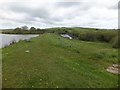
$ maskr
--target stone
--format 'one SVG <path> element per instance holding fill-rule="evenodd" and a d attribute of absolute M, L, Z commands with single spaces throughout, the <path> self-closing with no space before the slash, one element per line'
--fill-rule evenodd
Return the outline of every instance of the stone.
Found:
<path fill-rule="evenodd" d="M 27 50 L 24 52 L 28 53 L 31 51 Z"/>

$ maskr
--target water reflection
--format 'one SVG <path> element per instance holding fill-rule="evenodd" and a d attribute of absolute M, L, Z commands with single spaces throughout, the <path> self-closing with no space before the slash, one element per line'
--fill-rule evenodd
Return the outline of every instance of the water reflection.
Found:
<path fill-rule="evenodd" d="M 25 40 L 26 39 L 27 40 L 33 37 L 36 37 L 40 35 L 22 35 L 8 34 L 0 34 L 0 48 L 2 48 L 8 45 L 10 45 L 10 43 L 14 42 L 12 41 L 17 42 L 21 40 Z"/>

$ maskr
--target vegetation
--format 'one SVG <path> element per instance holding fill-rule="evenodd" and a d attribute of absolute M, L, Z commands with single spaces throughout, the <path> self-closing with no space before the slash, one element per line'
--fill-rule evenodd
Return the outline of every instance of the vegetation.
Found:
<path fill-rule="evenodd" d="M 2 49 L 3 65 L 3 88 L 48 88 L 46 87 L 53 88 L 77 88 L 75 87 L 84 88 L 111 88 L 118 87 L 118 75 L 112 74 L 106 71 L 106 68 L 113 64 L 118 62 L 118 52 L 117 48 L 119 48 L 118 35 L 118 30 L 110 30 L 83 28 L 61 28 L 37 29 L 31 26 L 30 30 L 26 30 L 19 28 L 13 29 L 15 30 L 6 30 L 2 31 L 2 33 L 6 34 L 40 34 L 40 36 L 35 38 L 32 38 L 29 42 L 25 41 L 21 41 L 18 43 L 13 42 L 11 45 L 6 47 Z M 60 34 L 68 34 L 74 38 L 71 40 L 60 37 L 59 33 Z"/>
<path fill-rule="evenodd" d="M 8 31 L 4 31 L 1 33 L 6 34 L 38 34 L 49 33 L 53 33 L 60 34 L 65 33 L 70 35 L 76 39 L 86 41 L 102 42 L 104 42 L 111 43 L 112 47 L 117 48 L 119 48 L 120 44 L 118 42 L 118 30 L 110 29 L 112 30 L 107 29 L 109 30 L 105 29 L 107 30 L 103 29 L 99 29 L 89 28 L 77 28 L 79 27 L 73 28 L 64 28 L 66 27 L 62 28 L 57 28 L 41 29 L 37 28 L 39 29 L 34 28 L 36 27 L 31 27 L 30 30 L 26 30 L 19 28 L 17 28 L 13 30 L 6 32 Z"/>
<path fill-rule="evenodd" d="M 111 45 L 112 44 L 97 42 L 83 41 L 75 39 L 71 40 L 60 37 L 58 34 L 52 33 L 46 33 L 39 36 L 40 37 L 32 38 L 30 42 L 22 41 L 18 43 L 13 44 L 2 49 L 3 53 L 3 88 L 48 88 L 46 87 L 53 88 L 77 88 L 75 87 L 84 88 L 113 88 L 118 86 L 118 76 L 114 74 L 110 73 L 106 71 L 106 68 L 114 63 L 118 63 L 118 59 L 117 49 L 112 48 Z M 26 53 L 26 50 L 30 52 Z"/>
<path fill-rule="evenodd" d="M 35 27 L 31 27 L 31 28 L 29 29 L 33 31 L 37 29 Z"/>
<path fill-rule="evenodd" d="M 13 30 L 8 30 L 10 31 L 6 30 L 2 31 L 3 34 L 42 34 L 46 32 L 45 28 L 44 30 L 40 29 L 37 29 L 33 27 L 31 27 L 30 30 L 26 30 L 19 28 L 17 28 Z"/>
<path fill-rule="evenodd" d="M 112 46 L 115 48 L 120 48 L 120 44 L 119 41 L 118 36 L 117 36 L 113 38 L 112 42 Z"/>

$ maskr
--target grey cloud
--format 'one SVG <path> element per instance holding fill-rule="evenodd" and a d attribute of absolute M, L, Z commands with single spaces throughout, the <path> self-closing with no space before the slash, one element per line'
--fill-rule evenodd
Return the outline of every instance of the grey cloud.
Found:
<path fill-rule="evenodd" d="M 109 9 L 120 9 L 120 3 L 118 3 L 108 8 Z"/>
<path fill-rule="evenodd" d="M 40 3 L 34 2 L 35 6 L 37 3 L 38 7 L 30 6 L 33 5 L 28 3 L 30 2 L 23 2 L 25 1 L 17 2 L 13 2 L 7 3 L 5 8 L 9 9 L 8 10 L 0 10 L 4 12 L 3 14 L 3 16 L 1 11 L 1 15 L 4 17 L 0 17 L 1 22 L 0 22 L 3 26 L 8 25 L 9 27 L 9 23 L 7 23 L 8 21 L 12 21 L 20 24 L 35 25 L 33 26 L 37 25 L 40 26 L 44 25 L 53 26 L 60 26 L 58 25 L 64 26 L 68 25 L 69 26 L 77 26 L 85 24 L 84 25 L 86 26 L 95 25 L 99 27 L 99 22 L 104 24 L 108 22 L 109 21 L 105 19 L 103 20 L 103 17 L 101 20 L 101 16 L 97 15 L 96 11 L 97 12 L 99 12 L 100 9 L 101 13 L 102 13 L 102 9 L 104 11 L 104 8 L 103 8 L 99 7 L 104 5 L 99 5 L 100 3 L 97 2 L 97 0 L 93 2 L 95 3 L 93 5 L 92 2 L 88 1 L 86 2 L 82 2 L 84 0 L 81 0 L 81 2 L 56 2 L 52 3 L 50 6 L 44 3 L 44 5 L 40 7 L 39 6 Z M 118 7 L 115 5 L 110 5 L 111 7 L 109 8 L 108 6 L 104 6 L 105 7 L 105 11 L 111 11 L 110 13 L 108 12 L 108 15 L 105 16 L 103 15 L 104 17 L 104 18 L 111 17 L 113 22 L 117 18 L 113 19 L 117 14 L 115 15 L 114 16 L 115 12 L 114 11 L 119 7 L 120 9 L 120 2 Z M 16 15 L 16 17 L 11 17 L 11 15 L 9 19 L 9 17 L 7 11 L 11 11 L 13 15 L 14 16 Z M 24 18 L 18 19 L 16 18 L 20 16 L 18 16 L 18 13 L 22 14 L 21 17 L 22 17 Z M 3 21 L 6 20 L 6 22 L 5 24 L 2 24 L 2 20 Z M 111 15 L 109 14 L 112 12 L 114 13 L 113 15 Z M 110 26 L 113 24 L 109 23 L 109 27 Z M 0 6 L 1 8 L 2 9 L 2 6 Z M 5 14 L 7 15 L 4 16 L 4 14 Z M 93 10 L 90 9 L 93 8 Z M 11 24 L 10 24 L 11 26 L 13 25 Z M 99 21 L 94 21 L 97 20 Z M 60 9 L 60 13 L 59 11 Z M 98 4 L 98 7 L 97 5 Z M 112 9 L 114 10 L 111 10 Z M 103 13 L 104 14 L 105 12 Z M 113 23 L 114 25 L 114 22 Z"/>
<path fill-rule="evenodd" d="M 37 18 L 42 19 L 43 23 L 54 24 L 57 22 L 63 21 L 62 20 L 62 18 L 51 17 L 51 16 L 48 9 L 44 8 L 36 8 L 38 9 L 28 7 L 20 4 L 15 4 L 13 3 L 9 5 L 9 10 L 14 11 L 12 12 L 23 13 L 27 14 L 27 16 L 25 20 L 24 21 L 22 20 L 18 21 L 21 23 L 25 23 L 26 22 L 30 23 L 37 20 L 34 19 Z"/>
<path fill-rule="evenodd" d="M 41 8 L 37 8 L 37 9 L 32 8 L 19 4 L 11 4 L 13 5 L 9 5 L 9 9 L 13 11 L 13 12 L 24 13 L 25 13 L 33 17 L 45 18 L 49 18 L 49 13 L 46 9 L 42 8 L 41 10 Z"/>
<path fill-rule="evenodd" d="M 24 24 L 25 23 L 32 24 L 32 21 L 35 21 L 33 19 L 29 20 L 27 18 L 23 20 L 24 19 L 20 20 L 15 19 L 17 20 L 13 19 L 3 18 L 3 20 L 6 20 L 19 23 Z M 8 24 L 8 23 L 7 22 L 7 24 Z"/>
<path fill-rule="evenodd" d="M 71 12 L 71 14 L 67 14 L 66 16 L 62 17 L 56 17 L 58 16 L 51 17 L 51 14 L 53 14 L 49 12 L 49 8 L 45 7 L 47 8 L 33 8 L 29 7 L 25 4 L 17 3 L 9 3 L 8 7 L 10 11 L 12 11 L 16 13 L 22 13 L 27 14 L 27 18 L 26 16 L 25 20 L 16 20 L 16 22 L 23 23 L 31 23 L 36 21 L 37 22 L 35 18 L 39 18 L 43 20 L 41 22 L 48 24 L 54 24 L 55 25 L 57 23 L 61 22 L 66 19 L 69 19 L 74 18 L 75 14 L 75 12 Z M 56 2 L 55 5 L 59 6 L 68 7 L 72 6 L 76 6 L 80 5 L 80 2 Z"/>
<path fill-rule="evenodd" d="M 81 4 L 80 2 L 56 2 L 56 6 L 59 7 L 66 7 L 77 6 Z"/>
<path fill-rule="evenodd" d="M 38 18 L 43 19 L 44 23 L 48 23 L 51 24 L 49 23 L 53 24 L 53 22 L 50 16 L 49 11 L 48 11 L 44 8 L 38 8 L 36 9 L 32 8 L 19 4 L 13 4 L 15 3 L 9 5 L 9 10 L 10 10 L 16 13 L 23 13 L 27 14 L 27 18 L 26 16 L 25 20 L 16 20 L 17 22 L 22 23 L 31 23 L 36 21 L 35 17 L 36 18 Z"/>

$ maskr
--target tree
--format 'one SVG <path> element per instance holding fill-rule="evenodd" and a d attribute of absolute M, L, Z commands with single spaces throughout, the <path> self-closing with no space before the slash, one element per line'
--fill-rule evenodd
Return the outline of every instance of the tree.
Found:
<path fill-rule="evenodd" d="M 18 27 L 13 30 L 17 31 L 20 31 L 22 29 Z"/>
<path fill-rule="evenodd" d="M 15 33 L 22 33 L 22 29 L 20 28 L 16 28 L 14 29 Z"/>
<path fill-rule="evenodd" d="M 21 29 L 26 30 L 28 30 L 28 27 L 26 26 L 22 26 Z"/>
<path fill-rule="evenodd" d="M 36 28 L 32 27 L 31 26 L 30 30 L 36 30 Z"/>
<path fill-rule="evenodd" d="M 37 28 L 38 31 L 42 29 L 38 28 Z"/>

